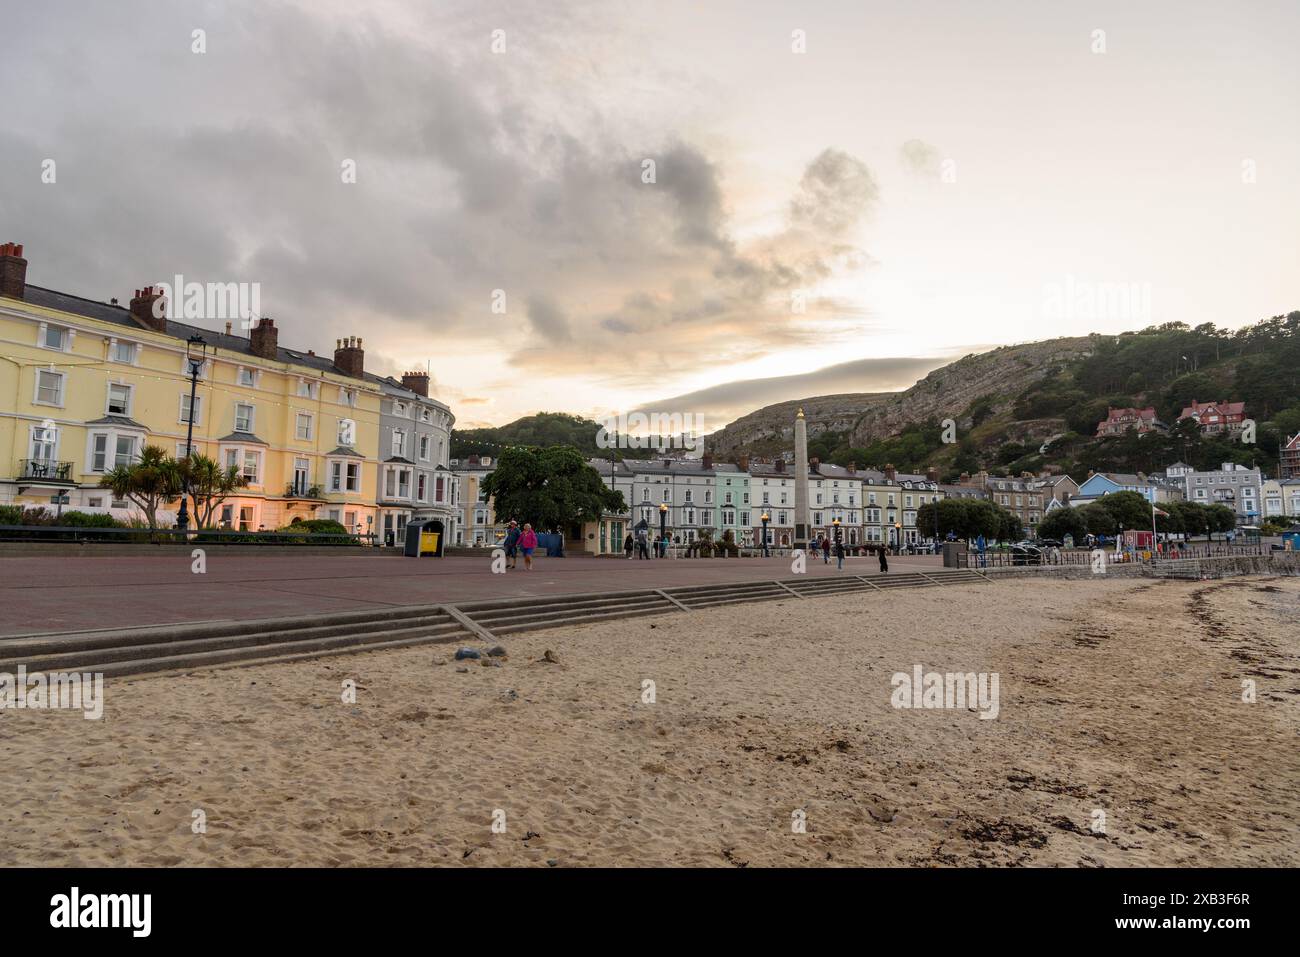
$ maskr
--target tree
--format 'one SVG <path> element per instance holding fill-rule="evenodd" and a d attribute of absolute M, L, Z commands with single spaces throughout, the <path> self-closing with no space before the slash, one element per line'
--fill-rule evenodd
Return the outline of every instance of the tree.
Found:
<path fill-rule="evenodd" d="M 1095 502 L 1077 508 L 1086 525 L 1088 533 L 1094 535 L 1115 535 L 1117 528 L 1117 523 L 1111 512 Z"/>
<path fill-rule="evenodd" d="M 1050 511 L 1038 526 L 1039 537 L 1064 540 L 1067 535 L 1072 536 L 1076 542 L 1081 544 L 1088 531 L 1086 519 L 1078 509 L 1067 506 Z"/>
<path fill-rule="evenodd" d="M 200 454 L 196 454 L 178 462 L 182 482 L 187 480 L 196 528 L 211 528 L 213 514 L 221 504 L 237 490 L 247 486 L 248 482 L 238 467 L 233 465 L 223 469 L 216 461 Z"/>
<path fill-rule="evenodd" d="M 1218 503 L 1209 506 L 1206 510 L 1208 531 L 1212 533 L 1216 532 L 1225 533 L 1233 530 L 1236 525 L 1236 514 L 1231 507 Z"/>
<path fill-rule="evenodd" d="M 501 520 L 512 519 L 531 524 L 537 529 L 565 529 L 573 523 L 598 519 L 602 513 L 620 513 L 626 509 L 622 493 L 608 489 L 597 473 L 571 445 L 541 449 L 530 447 L 512 447 L 502 451 L 494 471 L 482 482 L 482 491 L 493 500 L 495 513 Z"/>
<path fill-rule="evenodd" d="M 1141 493 L 1130 491 L 1123 491 L 1106 495 L 1100 499 L 1098 504 L 1112 515 L 1115 521 L 1125 529 L 1150 529 L 1152 525 L 1152 511 L 1151 504 Z"/>
<path fill-rule="evenodd" d="M 157 529 L 157 512 L 160 507 L 178 496 L 181 488 L 181 472 L 179 466 L 161 447 L 147 446 L 142 450 L 139 460 L 131 464 L 116 467 L 101 478 L 100 486 L 111 490 L 117 498 L 126 499 L 135 504 L 144 514 L 151 530 Z"/>

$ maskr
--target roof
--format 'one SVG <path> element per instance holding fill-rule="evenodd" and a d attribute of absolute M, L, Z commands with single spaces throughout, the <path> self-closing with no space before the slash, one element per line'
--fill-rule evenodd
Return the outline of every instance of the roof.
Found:
<path fill-rule="evenodd" d="M 1201 413 L 1212 409 L 1225 416 L 1244 415 L 1244 402 L 1213 402 L 1200 403 L 1193 399 L 1191 405 L 1183 409 L 1179 416 L 1180 419 L 1192 417 L 1198 417 Z"/>
<path fill-rule="evenodd" d="M 218 441 L 224 443 L 235 443 L 269 445 L 269 444 L 252 433 L 235 431 L 219 439 Z"/>
<path fill-rule="evenodd" d="M 89 421 L 84 424 L 89 425 L 113 425 L 121 427 L 143 430 L 147 430 L 146 426 L 139 423 L 127 416 L 118 414 L 108 414 L 98 419 Z"/>
<path fill-rule="evenodd" d="M 23 302 L 33 305 L 114 324 L 136 332 L 158 332 L 140 325 L 126 307 L 86 299 L 27 283 L 25 287 Z M 195 335 L 201 336 L 207 344 L 227 352 L 255 356 L 249 338 L 195 326 L 169 319 L 164 334 L 183 342 Z M 312 369 L 316 371 L 344 375 L 334 364 L 332 357 L 310 355 L 280 346 L 277 350 L 277 361 Z"/>

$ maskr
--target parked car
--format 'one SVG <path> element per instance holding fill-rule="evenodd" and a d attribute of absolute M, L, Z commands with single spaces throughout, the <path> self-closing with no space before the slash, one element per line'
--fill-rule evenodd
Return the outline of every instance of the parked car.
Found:
<path fill-rule="evenodd" d="M 1010 546 L 1009 551 L 1013 565 L 1037 565 L 1043 562 L 1043 550 L 1034 544 L 1021 542 Z"/>
<path fill-rule="evenodd" d="M 1056 548 L 1060 548 L 1064 547 L 1064 543 L 1062 541 L 1054 539 L 1039 539 L 1034 543 L 1037 547 L 1045 549 Z"/>

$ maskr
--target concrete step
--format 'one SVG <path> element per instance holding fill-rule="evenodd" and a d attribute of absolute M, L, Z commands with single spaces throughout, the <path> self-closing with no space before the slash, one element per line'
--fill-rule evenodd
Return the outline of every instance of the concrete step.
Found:
<path fill-rule="evenodd" d="M 469 634 L 460 623 L 446 616 L 439 618 L 426 618 L 323 627 L 319 628 L 194 638 L 171 642 L 155 642 L 63 651 L 59 653 L 0 659 L 0 671 L 13 673 L 21 663 L 28 671 L 85 670 L 81 665 L 91 660 L 104 665 L 112 663 L 193 653 L 296 644 L 306 647 L 311 642 L 338 638 L 358 640 L 371 635 L 379 635 L 385 639 L 426 635 L 431 638 Z"/>
<path fill-rule="evenodd" d="M 270 658 L 303 660 L 351 650 L 397 647 L 421 644 L 451 643 L 462 642 L 471 637 L 466 631 L 432 634 L 416 629 L 420 634 L 412 634 L 411 630 L 380 632 L 203 651 L 187 650 L 175 653 L 111 662 L 86 661 L 72 670 L 103 673 L 105 678 L 164 671 L 190 670 Z"/>

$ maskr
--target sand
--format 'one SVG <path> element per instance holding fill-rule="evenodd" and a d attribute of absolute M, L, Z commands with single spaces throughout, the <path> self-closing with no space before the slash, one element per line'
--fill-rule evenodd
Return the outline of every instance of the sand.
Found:
<path fill-rule="evenodd" d="M 109 681 L 104 720 L 90 722 L 73 712 L 0 712 L 4 791 L 2 865 L 693 865 L 737 867 L 783 865 L 977 866 L 1294 865 L 1300 862 L 1300 579 L 1213 582 L 1096 581 L 999 583 L 757 604 L 511 636 L 500 668 L 455 662 L 445 645 L 208 672 Z M 975 711 L 892 708 L 890 675 L 917 665 L 940 671 L 999 673 L 999 717 L 982 720 Z M 1242 702 L 1242 678 L 1257 681 L 1257 701 Z M 358 681 L 356 704 L 341 701 L 343 681 Z M 642 681 L 655 682 L 655 703 L 642 703 Z M 492 831 L 496 811 L 504 811 L 504 834 Z"/>

